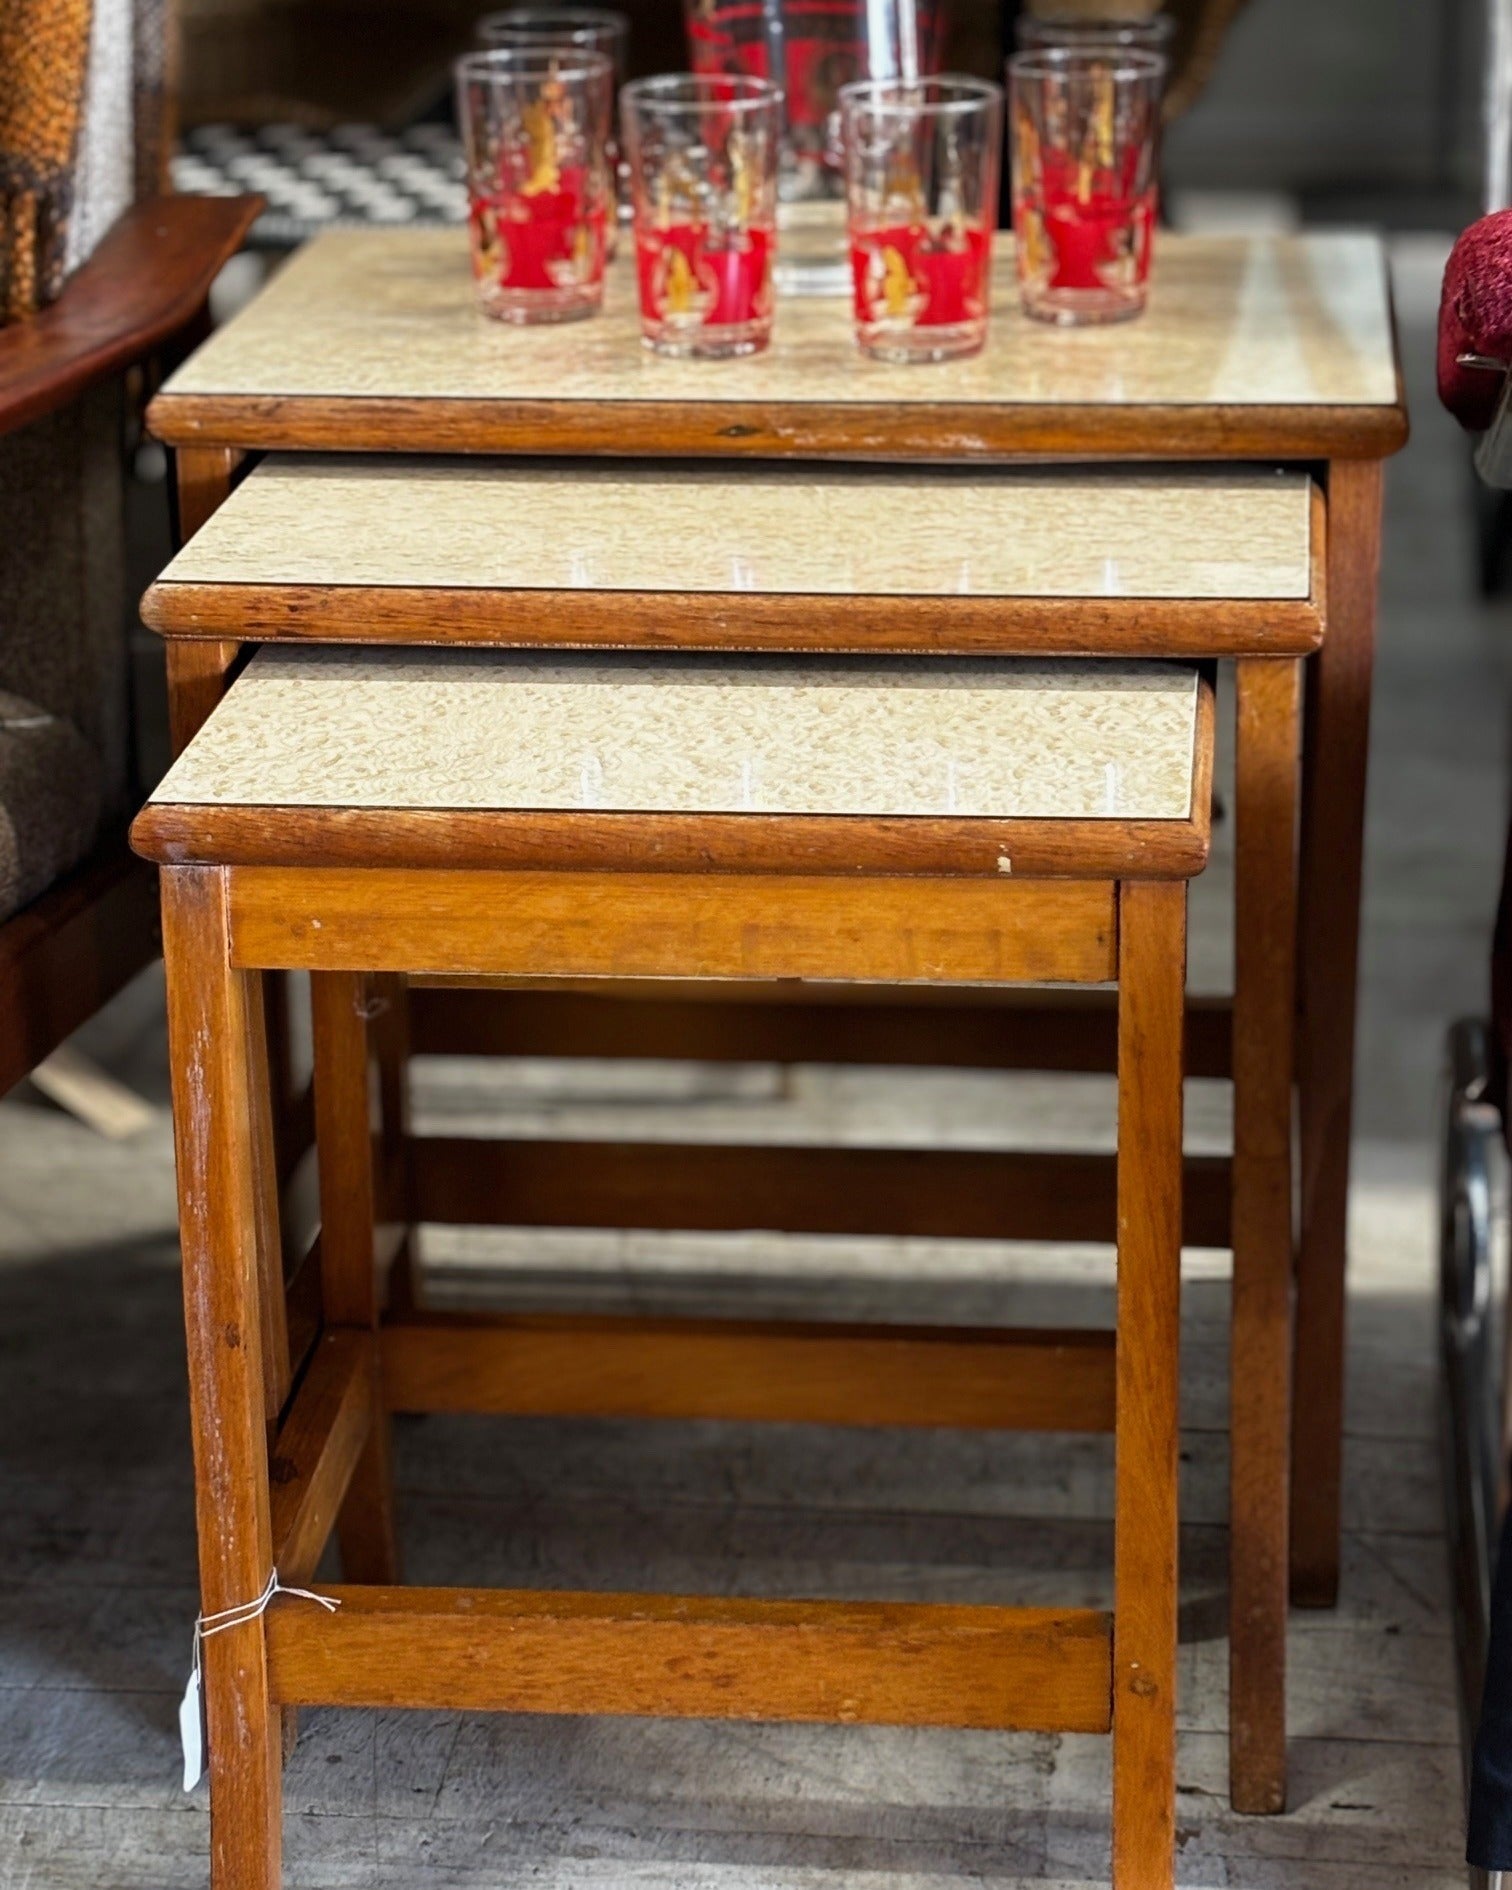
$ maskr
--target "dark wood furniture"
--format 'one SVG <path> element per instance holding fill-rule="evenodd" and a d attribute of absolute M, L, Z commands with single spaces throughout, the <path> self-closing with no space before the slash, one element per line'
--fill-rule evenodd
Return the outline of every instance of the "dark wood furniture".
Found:
<path fill-rule="evenodd" d="M 238 249 L 257 208 L 256 199 L 214 200 L 185 197 L 147 201 L 124 215 L 55 303 L 31 319 L 0 329 L 0 434 L 11 433 L 55 413 L 103 381 L 162 355 L 176 355 L 204 333 L 208 289 L 224 261 Z M 153 874 L 131 855 L 120 830 L 103 835 L 92 856 L 0 926 L 0 1093 L 16 1084 L 158 953 L 158 910 Z"/>

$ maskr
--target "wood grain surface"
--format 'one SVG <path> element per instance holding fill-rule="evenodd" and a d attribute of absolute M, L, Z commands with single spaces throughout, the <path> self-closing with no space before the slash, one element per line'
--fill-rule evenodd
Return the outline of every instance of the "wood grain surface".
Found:
<path fill-rule="evenodd" d="M 381 1335 L 384 1398 L 391 1411 L 466 1411 L 539 1416 L 630 1417 L 1066 1431 L 1113 1429 L 1113 1336 L 1110 1331 L 847 1327 L 839 1324 L 520 1317 L 493 1319 L 460 1315 L 389 1322 Z"/>
<path fill-rule="evenodd" d="M 324 1591 L 342 1604 L 335 1613 L 280 1598 L 267 1616 L 268 1655 L 276 1696 L 292 1704 L 441 1706 L 452 1710 L 645 1715 L 1089 1731 L 1106 1731 L 1109 1718 L 1108 1617 L 1093 1610 L 1008 1609 L 916 1604 L 764 1601 L 688 1596 L 334 1587 Z"/>

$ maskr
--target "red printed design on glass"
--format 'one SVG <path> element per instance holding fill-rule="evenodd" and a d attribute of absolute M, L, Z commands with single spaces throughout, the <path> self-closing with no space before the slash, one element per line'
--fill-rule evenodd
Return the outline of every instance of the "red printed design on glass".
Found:
<path fill-rule="evenodd" d="M 743 325 L 768 319 L 772 311 L 772 233 L 758 226 L 712 238 L 707 224 L 680 223 L 637 233 L 638 274 L 641 305 L 646 314 L 671 330 Z"/>
<path fill-rule="evenodd" d="M 1111 288 L 1142 289 L 1148 279 L 1158 195 L 1153 184 L 1138 185 L 1139 152 L 1127 152 L 1117 171 L 1093 165 L 1059 152 L 1043 151 L 1040 191 L 1021 194 L 1018 205 L 1018 239 L 1026 245 L 1026 266 L 1032 273 L 1044 275 L 1048 289 L 1094 291 Z"/>
<path fill-rule="evenodd" d="M 590 285 L 601 280 L 605 259 L 606 219 L 602 199 L 586 166 L 560 164 L 556 128 L 549 99 L 544 98 L 523 114 L 524 144 L 502 156 L 500 188 L 492 198 L 473 193 L 469 207 L 475 275 L 481 283 L 507 290 L 547 290 Z"/>
<path fill-rule="evenodd" d="M 879 334 L 905 332 L 914 328 L 947 327 L 984 320 L 987 311 L 990 232 L 978 225 L 951 222 L 935 233 L 919 225 L 851 232 L 851 257 L 857 322 Z"/>

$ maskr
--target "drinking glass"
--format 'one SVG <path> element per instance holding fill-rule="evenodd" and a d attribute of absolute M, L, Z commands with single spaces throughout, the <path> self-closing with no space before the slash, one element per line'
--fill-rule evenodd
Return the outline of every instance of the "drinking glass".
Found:
<path fill-rule="evenodd" d="M 1023 51 L 1057 47 L 1078 50 L 1113 47 L 1124 51 L 1141 51 L 1168 57 L 1175 22 L 1169 14 L 1158 13 L 1138 18 L 1094 18 L 1020 13 L 1015 24 L 1016 44 Z"/>
<path fill-rule="evenodd" d="M 623 79 L 629 24 L 625 14 L 610 9 L 588 6 L 524 5 L 490 13 L 477 21 L 478 42 L 485 47 L 572 49 L 602 53 L 611 59 L 617 80 Z"/>
<path fill-rule="evenodd" d="M 869 81 L 846 86 L 841 93 L 841 130 L 857 339 L 864 353 L 881 360 L 903 363 L 937 361 L 975 353 L 985 341 L 989 305 L 991 240 L 997 213 L 1003 91 L 989 82 L 945 76 L 919 81 Z"/>
<path fill-rule="evenodd" d="M 683 1 L 692 69 L 700 74 L 763 77 L 784 91 L 784 143 L 781 185 L 784 201 L 841 195 L 829 127 L 842 87 L 858 80 L 911 78 L 938 73 L 945 26 L 946 0 L 687 0 Z"/>
<path fill-rule="evenodd" d="M 1024 309 L 1031 317 L 1065 325 L 1102 323 L 1135 317 L 1146 304 L 1158 196 L 1157 153 L 1161 94 L 1167 62 L 1157 54 L 1108 46 L 1080 48 L 1062 47 L 1019 53 L 1009 63 L 1013 149 L 1014 227 Z"/>
<path fill-rule="evenodd" d="M 458 109 L 465 151 L 473 271 L 481 307 L 492 318 L 523 324 L 571 320 L 594 313 L 602 303 L 607 214 L 613 200 L 607 156 L 613 89 L 612 61 L 600 52 L 510 46 L 468 55 L 457 66 Z"/>
<path fill-rule="evenodd" d="M 530 50 L 534 48 L 601 53 L 612 62 L 616 93 L 625 80 L 630 21 L 623 12 L 592 6 L 520 5 L 486 15 L 477 22 L 476 32 L 480 45 Z M 616 225 L 623 201 L 620 191 L 622 152 L 613 115 L 605 154 L 615 188 L 616 214 L 607 227 L 606 256 L 612 260 L 616 245 Z"/>
<path fill-rule="evenodd" d="M 622 107 L 630 167 L 643 338 L 655 352 L 676 356 L 726 357 L 754 353 L 769 344 L 772 320 L 781 95 L 765 79 L 674 74 L 636 81 L 623 90 Z"/>

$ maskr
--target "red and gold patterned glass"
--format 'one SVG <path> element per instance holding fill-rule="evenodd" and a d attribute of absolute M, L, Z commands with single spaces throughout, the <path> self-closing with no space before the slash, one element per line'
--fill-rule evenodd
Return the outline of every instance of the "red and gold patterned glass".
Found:
<path fill-rule="evenodd" d="M 878 359 L 903 363 L 938 361 L 975 353 L 985 341 L 989 308 L 992 234 L 997 212 L 1003 93 L 993 84 L 968 79 L 940 78 L 912 83 L 877 81 L 847 86 L 841 94 L 842 141 L 857 338 L 862 351 Z"/>
<path fill-rule="evenodd" d="M 775 88 L 759 79 L 667 75 L 633 83 L 622 94 L 622 112 L 630 167 L 643 338 L 658 353 L 681 356 L 724 357 L 756 353 L 769 342 L 773 314 L 780 100 Z"/>
<path fill-rule="evenodd" d="M 757 76 L 778 84 L 784 93 L 785 125 L 783 195 L 795 199 L 839 195 L 829 131 L 842 87 L 858 80 L 927 76 L 938 71 L 946 16 L 945 0 L 683 0 L 693 70 L 702 74 Z"/>
<path fill-rule="evenodd" d="M 625 14 L 608 8 L 565 5 L 517 5 L 484 16 L 476 23 L 477 42 L 484 47 L 547 48 L 560 51 L 590 51 L 604 54 L 613 64 L 616 92 L 625 79 L 630 24 Z M 615 124 L 612 120 L 606 155 L 614 188 L 614 206 L 617 214 L 621 201 L 619 188 L 622 154 Z M 610 218 L 607 234 L 607 256 L 612 261 L 616 245 L 616 216 Z"/>
<path fill-rule="evenodd" d="M 607 225 L 612 198 L 607 152 L 613 97 L 613 66 L 603 53 L 507 47 L 467 56 L 457 67 L 458 106 L 466 159 L 473 272 L 481 307 L 493 318 L 523 324 L 571 320 L 594 313 L 602 304 Z"/>
<path fill-rule="evenodd" d="M 1014 222 L 1019 273 L 1026 313 L 1038 319 L 1068 325 L 1115 322 L 1139 314 L 1146 304 L 1158 203 L 1158 138 L 1165 60 L 1158 55 L 1118 48 L 1061 48 L 1019 53 L 1009 63 L 1013 141 Z"/>

